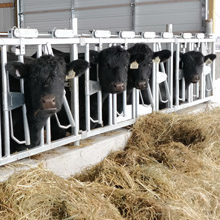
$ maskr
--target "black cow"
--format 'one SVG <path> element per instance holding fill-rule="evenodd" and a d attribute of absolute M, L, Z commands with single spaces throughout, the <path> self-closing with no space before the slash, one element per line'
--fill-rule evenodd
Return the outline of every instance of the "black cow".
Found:
<path fill-rule="evenodd" d="M 40 132 L 42 128 L 45 124 L 48 118 L 56 113 L 61 109 L 63 100 L 64 90 L 64 84 L 66 76 L 74 71 L 76 76 L 81 76 L 89 66 L 88 62 L 81 60 L 75 60 L 70 63 L 66 63 L 63 58 L 59 57 L 54 57 L 50 55 L 45 55 L 41 57 L 33 60 L 27 63 L 15 62 L 8 62 L 5 67 L 9 74 L 13 76 L 14 78 L 19 79 L 24 78 L 24 92 L 25 102 L 27 109 L 27 115 L 30 132 L 30 137 L 31 143 L 30 148 L 36 146 L 40 145 Z M 14 127 L 19 127 L 19 125 L 15 123 Z"/>
<path fill-rule="evenodd" d="M 201 77 L 203 70 L 204 63 L 209 59 L 212 61 L 216 58 L 216 55 L 215 54 L 211 54 L 204 56 L 201 52 L 197 51 L 191 51 L 184 53 L 180 53 L 180 65 L 179 63 L 180 68 L 182 71 L 183 76 L 185 79 L 185 84 L 187 89 L 191 83 L 197 83 L 201 78 Z M 175 70 L 175 61 L 174 63 L 174 72 Z"/>
<path fill-rule="evenodd" d="M 102 112 L 103 116 L 103 124 L 106 125 L 108 124 L 108 94 L 119 94 L 126 90 L 127 82 L 127 74 L 129 63 L 129 59 L 130 55 L 127 51 L 119 46 L 113 46 L 108 48 L 104 49 L 100 52 L 95 51 L 91 49 L 89 54 L 90 60 L 90 80 L 95 81 L 99 81 L 102 93 L 102 104 L 103 108 Z M 85 77 L 83 76 L 79 78 L 79 96 L 80 130 L 86 130 L 85 123 Z M 90 96 L 90 111 L 91 117 L 96 121 L 98 117 L 98 104 L 97 97 L 96 93 L 91 95 Z M 68 53 L 64 53 L 53 48 L 54 55 L 64 57 L 68 61 L 70 56 Z M 63 124 L 67 125 L 67 119 L 65 115 L 61 115 L 59 117 Z M 99 127 L 98 123 L 91 122 L 91 128 Z M 59 134 L 57 133 L 56 137 L 60 138 L 64 136 L 63 132 L 59 131 Z M 84 59 L 86 54 L 81 53 L 77 55 Z M 67 97 L 70 101 L 70 93 L 67 89 Z M 97 76 L 97 63 L 99 68 L 98 71 L 98 79 Z"/>
<path fill-rule="evenodd" d="M 120 94 L 126 90 L 128 77 L 127 73 L 129 64 L 129 60 L 130 56 L 128 52 L 120 46 L 114 46 L 104 49 L 99 53 L 98 60 L 99 67 L 98 72 L 99 81 L 102 93 L 102 107 L 103 125 L 108 125 L 108 110 L 109 106 L 108 101 L 108 94 Z M 90 96 L 91 105 L 91 116 L 93 119 L 97 119 L 97 99 L 96 94 Z M 97 73 L 93 67 L 90 72 L 91 76 L 94 77 Z M 94 128 L 98 126 L 97 123 L 91 123 L 91 127 Z M 84 129 L 83 123 L 83 118 L 81 118 L 82 122 L 82 129 Z M 120 105 L 120 98 L 117 104 Z"/>
<path fill-rule="evenodd" d="M 184 53 L 180 53 L 179 69 L 182 73 L 181 74 L 182 76 L 185 80 L 185 87 L 186 93 L 188 88 L 191 84 L 194 84 L 200 81 L 203 70 L 204 64 L 205 64 L 207 60 L 213 61 L 216 57 L 216 55 L 215 54 L 211 54 L 204 56 L 201 52 L 197 51 L 191 51 Z M 176 88 L 176 52 L 174 52 L 173 61 L 173 103 L 175 103 L 176 97 L 176 92 L 175 94 Z M 165 99 L 165 90 L 164 85 L 160 85 L 160 89 L 161 93 L 163 99 Z M 180 98 L 182 98 L 181 95 L 182 87 L 182 83 L 179 83 L 179 90 Z M 165 107 L 165 105 L 161 105 L 161 109 Z"/>
<path fill-rule="evenodd" d="M 150 47 L 146 44 L 142 43 L 138 43 L 127 50 L 130 54 L 130 64 L 128 72 L 127 98 L 130 105 L 131 101 L 132 88 L 140 89 L 142 94 L 143 98 L 145 104 L 150 104 L 150 102 L 149 97 L 147 92 L 148 82 L 151 80 L 153 64 L 153 61 L 157 56 L 160 60 L 160 62 L 164 62 L 170 58 L 171 54 L 172 53 L 168 50 L 162 50 L 157 52 L 153 52 Z"/>

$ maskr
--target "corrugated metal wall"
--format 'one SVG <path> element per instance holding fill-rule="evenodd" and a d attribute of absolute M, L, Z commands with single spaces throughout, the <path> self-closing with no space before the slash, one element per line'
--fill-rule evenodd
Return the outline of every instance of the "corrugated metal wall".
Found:
<path fill-rule="evenodd" d="M 90 30 L 95 29 L 106 29 L 110 30 L 114 33 L 115 31 L 124 30 L 132 30 L 132 10 L 130 5 L 132 1 L 128 0 L 119 0 L 110 2 L 109 0 L 75 0 L 76 16 L 78 20 L 79 33 L 86 33 Z"/>
<path fill-rule="evenodd" d="M 36 28 L 41 32 L 47 32 L 52 29 L 56 27 L 57 28 L 70 28 L 69 24 L 71 16 L 71 0 L 61 0 L 63 1 L 55 0 L 21 0 L 21 10 L 24 14 L 22 25 L 22 27 L 25 27 Z"/>
<path fill-rule="evenodd" d="M 9 7 L 1 5 L 3 3 L 12 3 L 15 1 L 13 0 L 0 0 L 0 4 L 2 7 L 0 9 L 0 32 L 8 32 L 9 29 L 15 25 L 14 22 L 14 7 Z"/>
<path fill-rule="evenodd" d="M 160 32 L 166 30 L 166 24 L 173 24 L 173 32 L 200 32 L 202 27 L 202 6 L 200 0 L 182 1 L 165 1 L 167 0 L 159 1 L 148 1 L 138 0 L 136 8 L 136 16 L 135 23 L 136 31 L 153 31 Z"/>
<path fill-rule="evenodd" d="M 74 0 L 76 1 L 66 0 L 61 1 L 57 0 L 21 0 L 22 5 L 21 9 L 24 14 L 22 27 L 38 28 L 41 32 L 46 32 L 53 29 L 54 27 L 59 28 L 70 28 L 71 10 L 72 4 L 74 3 L 75 14 L 78 19 L 78 23 L 79 33 L 88 33 L 89 30 L 96 29 L 109 29 L 113 32 L 121 30 L 132 30 L 134 26 L 135 31 L 154 31 L 158 32 L 165 31 L 166 24 L 172 23 L 174 32 L 198 32 L 202 30 L 202 0 L 135 0 L 119 0 L 115 1 L 103 0 Z"/>

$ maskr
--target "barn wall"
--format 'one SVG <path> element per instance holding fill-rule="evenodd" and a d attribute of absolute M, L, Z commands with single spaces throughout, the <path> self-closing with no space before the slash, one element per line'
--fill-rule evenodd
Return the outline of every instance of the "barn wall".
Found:
<path fill-rule="evenodd" d="M 9 29 L 15 25 L 14 22 L 14 4 L 13 5 L 13 7 L 5 7 L 2 3 L 14 3 L 14 2 L 14 0 L 0 0 L 0 32 L 8 32 Z"/>
<path fill-rule="evenodd" d="M 142 0 L 138 0 L 136 10 L 136 22 L 135 20 L 136 31 L 150 31 L 152 30 L 157 32 L 166 31 L 166 24 L 173 24 L 173 32 L 200 32 L 202 28 L 202 6 L 200 0 L 188 1 L 147 1 L 143 4 L 138 5 L 139 2 L 143 2 Z"/>
<path fill-rule="evenodd" d="M 134 30 L 138 32 L 141 31 L 153 31 L 160 32 L 165 31 L 166 24 L 172 23 L 174 32 L 198 32 L 202 30 L 202 22 L 204 10 L 202 10 L 202 0 L 180 0 L 176 1 L 172 0 L 121 0 L 114 1 L 104 0 L 65 0 L 61 1 L 57 0 L 41 0 L 37 1 L 33 0 L 21 0 L 22 5 L 21 10 L 24 14 L 22 26 L 25 27 L 30 27 L 37 28 L 42 32 L 46 32 L 53 29 L 54 27 L 59 28 L 70 28 L 71 12 L 71 8 L 73 4 L 75 14 L 78 19 L 78 25 L 79 33 L 88 33 L 89 30 L 96 29 L 106 29 L 110 30 L 114 33 L 120 30 Z"/>
<path fill-rule="evenodd" d="M 71 1 L 69 0 L 61 0 L 63 1 L 55 0 L 37 0 L 39 1 L 31 0 L 21 0 L 21 11 L 24 13 L 22 25 L 20 26 L 25 27 L 36 28 L 41 32 L 47 32 L 52 29 L 56 27 L 57 28 L 70 28 L 69 23 L 71 16 Z"/>

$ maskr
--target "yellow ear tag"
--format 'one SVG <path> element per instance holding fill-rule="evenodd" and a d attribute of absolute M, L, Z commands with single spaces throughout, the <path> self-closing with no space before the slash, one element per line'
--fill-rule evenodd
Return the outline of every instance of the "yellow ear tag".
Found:
<path fill-rule="evenodd" d="M 139 65 L 137 62 L 138 61 L 135 61 L 130 64 L 130 69 L 138 69 Z"/>
<path fill-rule="evenodd" d="M 154 58 L 153 61 L 153 62 L 158 63 L 160 63 L 160 58 L 158 56 Z"/>
<path fill-rule="evenodd" d="M 70 70 L 66 76 L 66 80 L 73 79 L 74 78 L 76 74 L 75 71 L 71 70 Z"/>
<path fill-rule="evenodd" d="M 208 58 L 205 63 L 207 65 L 212 64 L 212 60 L 209 58 Z"/>

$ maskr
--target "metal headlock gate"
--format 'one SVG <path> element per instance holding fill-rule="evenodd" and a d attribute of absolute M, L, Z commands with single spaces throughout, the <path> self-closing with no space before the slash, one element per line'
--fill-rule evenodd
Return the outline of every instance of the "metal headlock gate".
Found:
<path fill-rule="evenodd" d="M 73 142 L 78 143 L 83 139 L 130 125 L 134 123 L 140 114 L 147 114 L 153 111 L 159 111 L 159 101 L 166 102 L 167 108 L 161 111 L 168 112 L 175 111 L 208 101 L 213 97 L 213 81 L 215 77 L 215 71 L 213 63 L 205 68 L 200 82 L 195 85 L 191 85 L 186 94 L 184 84 L 184 80 L 179 69 L 179 53 L 194 50 L 200 51 L 205 55 L 209 53 L 215 53 L 215 41 L 213 37 L 202 34 L 194 34 L 186 33 L 174 36 L 173 33 L 164 32 L 157 34 L 153 32 L 144 32 L 137 35 L 134 32 L 126 31 L 113 35 L 108 31 L 94 31 L 90 34 L 75 35 L 74 31 L 70 30 L 54 30 L 47 35 L 40 35 L 36 29 L 12 29 L 9 33 L 9 37 L 0 38 L 1 56 L 2 86 L 2 94 L 1 109 L 3 117 L 0 119 L 1 123 L 4 122 L 4 126 L 0 133 L 1 137 L 0 141 L 0 165 L 5 164 L 65 145 Z M 19 61 L 23 62 L 25 53 L 30 46 L 36 48 L 37 55 L 41 56 L 43 52 L 52 53 L 52 46 L 61 45 L 69 45 L 71 53 L 71 60 L 78 59 L 78 50 L 85 51 L 85 60 L 89 61 L 89 49 L 100 50 L 115 45 L 120 45 L 126 49 L 136 43 L 147 43 L 155 52 L 164 49 L 169 49 L 172 55 L 167 63 L 168 68 L 164 68 L 164 65 L 159 63 L 156 58 L 153 62 L 153 70 L 152 83 L 147 91 L 149 95 L 151 104 L 147 105 L 138 100 L 142 100 L 141 94 L 139 90 L 133 88 L 133 94 L 132 105 L 127 105 L 126 92 L 123 92 L 123 112 L 118 115 L 117 108 L 117 94 L 109 94 L 109 125 L 94 129 L 90 129 L 90 124 L 93 119 L 90 116 L 90 95 L 96 93 L 98 101 L 97 112 L 98 110 L 98 122 L 102 123 L 102 93 L 98 86 L 99 82 L 93 82 L 89 81 L 89 68 L 85 74 L 85 89 L 86 111 L 86 131 L 79 131 L 79 92 L 78 78 L 70 79 L 72 97 L 70 104 L 64 96 L 64 104 L 66 112 L 72 128 L 72 133 L 70 136 L 51 142 L 50 119 L 42 130 L 40 146 L 28 150 L 10 154 L 10 140 L 11 138 L 22 144 L 29 144 L 30 140 L 23 94 L 23 82 L 21 79 L 21 93 L 10 93 L 8 86 L 8 77 L 4 67 L 7 62 L 7 49 L 14 46 Z M 12 122 L 13 118 L 11 112 L 19 106 L 23 106 L 23 115 L 25 140 L 17 140 L 13 133 Z M 166 100 L 162 100 L 159 87 L 159 83 L 164 83 L 166 94 Z M 173 63 L 176 62 L 176 81 L 173 82 Z M 177 53 L 176 60 L 173 62 L 173 52 Z M 179 91 L 179 84 L 182 83 L 182 91 Z M 4 149 L 4 156 L 2 156 L 2 149 Z M 174 91 L 173 86 L 174 82 L 176 85 Z M 173 103 L 174 93 L 176 98 Z M 159 64 L 161 69 L 159 72 Z"/>

